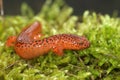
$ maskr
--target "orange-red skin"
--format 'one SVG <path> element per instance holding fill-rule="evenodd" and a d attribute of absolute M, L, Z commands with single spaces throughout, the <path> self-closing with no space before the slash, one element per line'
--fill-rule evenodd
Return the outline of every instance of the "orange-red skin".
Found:
<path fill-rule="evenodd" d="M 47 38 L 41 39 L 42 40 L 38 39 L 41 36 L 38 36 L 39 35 L 37 31 L 40 31 L 34 28 L 32 28 L 33 30 L 29 33 L 31 33 L 29 37 L 29 35 L 26 35 L 25 31 L 29 29 L 30 27 L 27 28 L 27 29 L 20 33 L 18 37 L 17 38 L 15 37 L 13 37 L 17 39 L 13 42 L 15 42 L 14 47 L 15 50 L 17 54 L 21 57 L 25 59 L 32 59 L 37 57 L 41 55 L 43 55 L 49 52 L 49 51 L 53 51 L 56 54 L 60 56 L 64 55 L 63 50 L 67 49 L 72 50 L 80 50 L 88 48 L 90 45 L 89 41 L 84 37 L 83 36 L 79 36 L 70 34 L 60 34 L 51 36 Z M 38 26 L 39 25 L 36 25 L 31 27 L 35 27 L 41 29 L 39 28 L 40 26 L 40 25 Z M 8 39 L 7 41 L 9 44 L 10 40 L 10 39 Z M 33 36 L 32 32 L 33 33 L 35 34 Z M 34 38 L 37 36 L 37 38 L 37 39 Z M 35 24 L 34 22 L 33 24 Z M 37 26 L 39 27 L 37 27 L 35 26 Z M 28 32 L 27 34 L 29 34 Z M 21 35 L 22 33 L 22 37 Z M 32 35 L 32 38 L 31 36 Z M 7 46 L 7 43 L 6 44 Z"/>

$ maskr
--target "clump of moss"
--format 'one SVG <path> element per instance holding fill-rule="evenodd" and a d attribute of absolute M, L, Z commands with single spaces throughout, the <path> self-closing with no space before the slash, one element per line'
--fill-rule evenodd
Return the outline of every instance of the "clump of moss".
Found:
<path fill-rule="evenodd" d="M 83 15 L 80 17 L 72 14 L 73 10 L 74 9 L 70 7 L 65 4 L 63 0 L 55 0 L 52 4 L 52 0 L 47 0 L 42 9 L 37 15 L 34 15 L 30 8 L 27 4 L 22 5 L 22 16 L 5 16 L 4 19 L 4 23 L 0 22 L 0 75 L 0 79 L 3 80 L 10 80 L 8 79 L 17 80 L 40 80 L 38 79 L 48 80 L 46 79 L 52 80 L 56 79 L 57 80 L 72 80 L 70 79 L 77 80 L 82 79 L 89 80 L 102 79 L 106 80 L 113 79 L 119 80 L 120 78 L 119 76 L 120 72 L 120 51 L 119 53 L 120 45 L 120 18 L 115 18 L 108 15 L 104 15 L 98 14 L 94 12 L 90 13 L 89 11 L 85 11 Z M 74 51 L 68 50 L 64 51 L 64 56 L 62 57 L 57 56 L 52 53 L 54 52 L 48 52 L 48 54 L 32 60 L 27 60 L 27 61 L 22 59 L 17 55 L 15 53 L 13 49 L 14 48 L 5 48 L 4 44 L 8 36 L 19 34 L 19 33 L 24 26 L 34 21 L 37 20 L 41 22 L 43 27 L 43 31 L 44 37 L 47 37 L 51 35 L 63 33 L 68 33 L 80 35 L 84 35 L 88 38 L 91 43 L 91 44 L 90 48 L 82 51 Z M 81 21 L 78 20 L 80 19 Z"/>

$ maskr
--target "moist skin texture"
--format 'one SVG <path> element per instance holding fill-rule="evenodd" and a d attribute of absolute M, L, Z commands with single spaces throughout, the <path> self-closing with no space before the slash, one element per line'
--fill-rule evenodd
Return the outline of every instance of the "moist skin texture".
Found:
<path fill-rule="evenodd" d="M 64 50 L 66 49 L 71 50 L 82 50 L 88 48 L 90 46 L 90 42 L 83 36 L 79 36 L 71 34 L 60 34 L 51 36 L 47 38 L 41 39 L 40 38 L 42 34 L 40 34 L 41 32 L 41 24 L 38 21 L 34 22 L 34 23 L 30 25 L 19 34 L 18 37 L 14 36 L 9 37 L 7 40 L 6 45 L 9 46 L 13 46 L 17 54 L 21 57 L 25 59 L 31 59 L 37 57 L 41 55 L 43 55 L 49 52 L 49 51 L 53 51 L 56 55 L 61 56 L 64 54 L 63 51 Z"/>

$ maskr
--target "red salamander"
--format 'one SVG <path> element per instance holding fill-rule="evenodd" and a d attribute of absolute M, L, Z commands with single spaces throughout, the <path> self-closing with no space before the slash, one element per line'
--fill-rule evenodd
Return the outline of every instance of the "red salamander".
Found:
<path fill-rule="evenodd" d="M 53 51 L 56 54 L 60 56 L 61 56 L 65 53 L 62 51 L 66 49 L 69 50 L 82 50 L 88 48 L 90 46 L 90 42 L 85 38 L 86 37 L 80 36 L 69 34 L 61 34 L 55 35 L 42 39 L 40 39 L 41 34 L 38 34 L 42 31 L 40 31 L 41 27 L 41 24 L 40 23 L 36 21 L 37 22 L 35 22 L 21 32 L 18 36 L 18 37 L 13 36 L 8 38 L 6 44 L 8 46 L 13 46 L 15 50 L 16 53 L 21 57 L 25 59 L 32 59 L 41 55 L 43 55 L 49 52 L 49 51 Z"/>

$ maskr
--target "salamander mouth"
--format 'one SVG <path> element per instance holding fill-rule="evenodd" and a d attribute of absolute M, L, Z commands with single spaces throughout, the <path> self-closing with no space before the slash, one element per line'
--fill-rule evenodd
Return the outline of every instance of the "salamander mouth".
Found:
<path fill-rule="evenodd" d="M 86 48 L 90 47 L 90 42 L 88 41 L 87 40 L 84 44 L 85 49 Z"/>
<path fill-rule="evenodd" d="M 90 47 L 90 43 L 86 37 L 82 36 L 80 39 L 79 44 L 80 45 L 84 48 L 83 49 Z"/>

